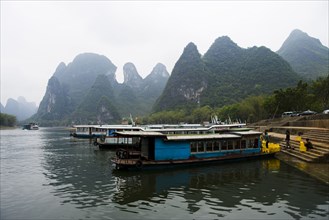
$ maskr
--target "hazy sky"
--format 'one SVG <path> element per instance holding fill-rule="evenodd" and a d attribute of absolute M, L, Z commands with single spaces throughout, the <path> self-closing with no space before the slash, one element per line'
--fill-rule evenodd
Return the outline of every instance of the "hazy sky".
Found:
<path fill-rule="evenodd" d="M 123 81 L 122 68 L 126 62 L 134 63 L 140 75 L 144 78 L 150 73 L 155 65 L 160 62 L 166 66 L 169 74 L 182 53 L 185 46 L 190 42 L 196 43 L 200 53 L 204 54 L 214 41 L 221 36 L 228 36 L 241 47 L 246 48 L 254 46 L 265 46 L 276 52 L 293 29 L 299 29 L 320 40 L 322 44 L 328 47 L 328 0 L 319 1 L 149 1 L 6 1 L 1 0 L 1 102 L 4 106 L 9 98 L 16 98 L 23 95 L 28 101 L 33 101 L 39 104 L 45 93 L 48 80 L 53 74 L 58 64 L 63 61 L 67 64 L 73 60 L 76 55 L 86 52 L 96 53 L 107 56 L 117 67 L 116 75 L 119 82 Z"/>

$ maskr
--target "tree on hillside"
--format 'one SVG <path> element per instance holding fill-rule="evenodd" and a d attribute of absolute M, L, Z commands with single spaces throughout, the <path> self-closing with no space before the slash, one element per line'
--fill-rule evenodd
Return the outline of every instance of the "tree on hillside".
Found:
<path fill-rule="evenodd" d="M 0 113 L 0 126 L 4 126 L 13 127 L 15 126 L 17 121 L 16 116 L 11 115 L 2 113 Z"/>
<path fill-rule="evenodd" d="M 313 84 L 312 87 L 314 94 L 314 95 L 317 99 L 317 102 L 318 108 L 323 109 L 328 109 L 329 107 L 329 75 L 326 77 L 321 77 L 316 80 Z"/>

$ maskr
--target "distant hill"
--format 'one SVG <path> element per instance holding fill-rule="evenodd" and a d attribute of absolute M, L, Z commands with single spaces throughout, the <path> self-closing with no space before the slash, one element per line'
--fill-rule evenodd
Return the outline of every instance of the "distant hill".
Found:
<path fill-rule="evenodd" d="M 126 116 L 131 114 L 134 115 L 145 115 L 151 112 L 152 107 L 157 99 L 161 94 L 170 76 L 166 68 L 163 64 L 159 63 L 154 67 L 149 75 L 144 79 L 141 78 L 137 72 L 133 64 L 129 63 L 130 68 L 124 68 L 124 75 L 125 79 L 123 84 L 118 84 L 114 87 L 118 108 L 121 114 Z"/>
<path fill-rule="evenodd" d="M 170 110 L 184 106 L 192 107 L 208 105 L 214 107 L 219 107 L 237 102 L 251 95 L 257 95 L 266 93 L 270 93 L 277 89 L 284 88 L 295 85 L 300 78 L 292 69 L 288 62 L 278 55 L 265 47 L 254 47 L 247 49 L 241 48 L 228 37 L 224 36 L 217 39 L 203 56 L 199 53 L 196 46 L 192 43 L 188 44 L 185 48 L 181 56 L 175 65 L 164 91 L 157 101 L 154 107 L 154 111 Z"/>
<path fill-rule="evenodd" d="M 71 116 L 71 118 L 75 124 L 87 124 L 93 122 L 97 122 L 97 124 L 111 124 L 120 121 L 121 117 L 116 106 L 116 102 L 113 98 L 113 89 L 110 83 L 108 78 L 104 75 L 98 75 L 94 83 L 85 97 L 78 107 Z"/>
<path fill-rule="evenodd" d="M 0 112 L 3 113 L 5 108 L 2 104 L 1 102 L 0 104 Z"/>
<path fill-rule="evenodd" d="M 23 97 L 21 96 L 17 98 L 17 100 L 11 98 L 7 100 L 6 106 L 5 107 L 1 105 L 1 112 L 4 113 L 16 116 L 17 120 L 20 121 L 24 120 L 30 117 L 37 112 L 37 107 L 35 102 L 29 102 Z"/>
<path fill-rule="evenodd" d="M 328 75 L 329 71 L 329 49 L 321 44 L 321 42 L 317 39 L 309 36 L 308 34 L 297 29 L 292 31 L 281 47 L 277 52 L 281 56 L 288 61 L 294 70 L 301 76 L 308 79 L 315 79 L 320 76 L 324 76 Z"/>
<path fill-rule="evenodd" d="M 133 63 L 128 63 L 124 65 L 124 83 L 117 83 L 115 72 L 117 68 L 109 59 L 101 55 L 90 53 L 79 54 L 70 64 L 60 63 L 52 77 L 49 79 L 46 92 L 41 102 L 37 114 L 32 118 L 48 125 L 75 123 L 87 123 L 100 124 L 119 123 L 122 117 L 133 115 L 144 115 L 150 112 L 152 106 L 162 91 L 170 75 L 162 64 L 158 64 L 149 75 L 144 79 L 139 75 Z"/>
<path fill-rule="evenodd" d="M 199 53 L 195 44 L 189 43 L 185 48 L 182 54 L 179 59 L 176 63 L 173 69 L 172 73 L 162 94 L 157 101 L 155 105 L 155 111 L 175 109 L 176 108 L 185 108 L 191 105 L 193 108 L 200 100 L 201 95 L 209 84 L 207 78 L 207 74 L 205 69 L 205 65 L 201 58 L 201 54 Z"/>

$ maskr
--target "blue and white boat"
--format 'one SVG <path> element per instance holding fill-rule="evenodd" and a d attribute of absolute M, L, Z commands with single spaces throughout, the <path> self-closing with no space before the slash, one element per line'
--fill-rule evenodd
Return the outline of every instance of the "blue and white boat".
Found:
<path fill-rule="evenodd" d="M 104 125 L 98 128 L 107 130 L 102 136 L 98 137 L 94 140 L 94 145 L 99 147 L 103 149 L 114 150 L 121 147 L 135 147 L 139 139 L 140 138 L 134 137 L 122 137 L 117 135 L 117 132 L 126 131 L 142 131 L 147 132 L 151 131 L 154 132 L 158 132 L 164 134 L 176 135 L 181 134 L 199 134 L 220 133 L 225 132 L 236 129 L 250 130 L 250 128 L 245 128 L 245 124 L 238 123 L 234 124 L 217 125 L 207 126 L 203 126 L 199 124 L 176 124 L 154 125 L 137 126 L 125 125 Z"/>
<path fill-rule="evenodd" d="M 91 139 L 100 137 L 106 135 L 106 129 L 102 128 L 102 126 L 100 125 L 74 125 L 70 130 L 70 136 L 77 138 L 87 139 Z"/>
<path fill-rule="evenodd" d="M 272 149 L 262 150 L 262 143 L 260 137 L 262 133 L 257 131 L 248 130 L 246 131 L 233 131 L 222 133 L 190 134 L 165 134 L 160 132 L 150 131 L 130 131 L 116 132 L 117 137 L 128 138 L 134 138 L 137 142 L 130 147 L 118 149 L 115 157 L 112 161 L 117 169 L 143 169 L 159 167 L 171 167 L 181 165 L 190 165 L 246 159 L 250 159 L 274 155 L 280 149 Z"/>
<path fill-rule="evenodd" d="M 25 124 L 24 124 L 22 129 L 25 130 L 39 130 L 39 127 L 37 123 L 31 122 L 33 123 Z"/>

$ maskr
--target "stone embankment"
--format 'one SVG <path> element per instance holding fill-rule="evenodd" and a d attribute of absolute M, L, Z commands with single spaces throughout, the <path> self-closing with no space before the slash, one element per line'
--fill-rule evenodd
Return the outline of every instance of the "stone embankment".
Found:
<path fill-rule="evenodd" d="M 298 117 L 292 117 L 270 120 L 265 120 L 253 125 L 254 128 L 264 132 L 265 130 L 269 131 L 270 139 L 271 142 L 279 143 L 281 147 L 281 152 L 276 155 L 280 160 L 289 164 L 328 184 L 329 184 L 329 115 L 321 115 Z M 300 136 L 305 144 L 307 137 L 312 142 L 314 148 L 307 151 L 306 152 L 300 151 L 300 142 L 297 137 Z M 290 140 L 291 149 L 286 149 L 285 133 L 288 129 L 291 133 Z"/>

